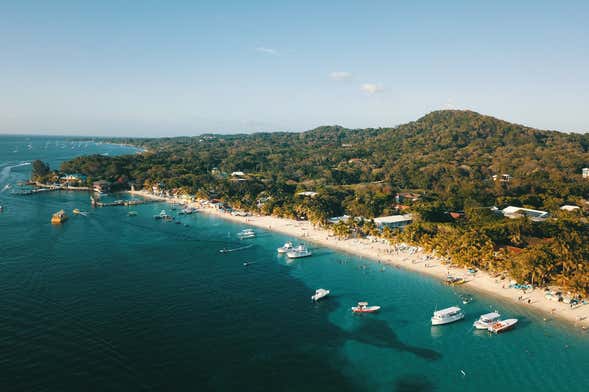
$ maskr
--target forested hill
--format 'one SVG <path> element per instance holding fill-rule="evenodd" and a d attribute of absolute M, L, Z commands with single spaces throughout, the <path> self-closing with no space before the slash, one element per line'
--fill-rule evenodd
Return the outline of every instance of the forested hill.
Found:
<path fill-rule="evenodd" d="M 240 185 L 250 193 L 248 200 L 255 200 L 258 192 L 288 185 L 288 191 L 329 187 L 352 192 L 359 192 L 357 185 L 379 182 L 388 186 L 384 193 L 409 189 L 422 191 L 441 201 L 449 209 L 460 210 L 469 205 L 526 205 L 531 207 L 552 209 L 565 202 L 585 197 L 589 194 L 588 182 L 581 179 L 581 169 L 589 165 L 589 136 L 585 134 L 571 134 L 533 129 L 469 111 L 444 110 L 430 113 L 416 121 L 393 128 L 365 129 L 349 129 L 338 126 L 325 126 L 301 133 L 259 133 L 247 135 L 205 135 L 193 137 L 123 140 L 146 148 L 150 151 L 139 156 L 117 157 L 84 157 L 65 163 L 62 168 L 65 172 L 80 172 L 92 179 L 101 178 L 114 181 L 122 177 L 139 184 L 160 183 L 169 188 L 185 188 L 187 192 L 210 189 L 231 189 L 230 178 L 212 175 L 212 169 L 218 168 L 218 173 L 246 172 L 250 186 Z M 494 174 L 508 174 L 513 177 L 508 186 L 490 180 Z M 380 213 L 387 207 L 374 207 L 372 215 Z"/>
<path fill-rule="evenodd" d="M 352 220 L 332 226 L 335 233 L 341 236 L 371 234 L 420 245 L 461 265 L 508 273 L 519 281 L 542 285 L 554 282 L 575 292 L 589 293 L 589 179 L 582 179 L 582 167 L 589 167 L 589 136 L 539 130 L 510 123 L 469 111 L 436 111 L 410 123 L 393 128 L 365 129 L 348 129 L 337 126 L 322 127 L 303 133 L 260 133 L 248 135 L 207 135 L 179 138 L 120 140 L 144 147 L 147 151 L 139 155 L 112 157 L 96 156 L 81 157 L 62 164 L 61 172 L 86 174 L 88 183 L 98 179 L 109 180 L 124 189 L 130 182 L 150 190 L 155 186 L 158 191 L 221 199 L 232 207 L 278 216 L 309 220 L 315 224 L 326 225 L 329 217 L 347 215 L 366 218 L 411 212 L 415 220 L 402 231 L 377 231 L 371 219 Z M 528 219 L 507 219 L 488 207 L 503 208 L 510 205 L 549 211 L 551 218 L 536 223 Z M 579 206 L 572 212 L 562 211 L 560 207 L 565 204 Z M 300 191 L 314 191 L 311 196 L 299 195 Z M 46 167 L 38 162 L 35 167 Z"/>

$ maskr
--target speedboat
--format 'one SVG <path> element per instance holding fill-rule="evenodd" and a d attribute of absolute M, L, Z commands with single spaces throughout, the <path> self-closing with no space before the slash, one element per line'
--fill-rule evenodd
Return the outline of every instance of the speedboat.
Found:
<path fill-rule="evenodd" d="M 307 248 L 303 245 L 300 245 L 287 252 L 287 257 L 292 259 L 299 258 L 308 257 L 312 255 L 312 252 Z"/>
<path fill-rule="evenodd" d="M 460 320 L 464 318 L 464 314 L 461 309 L 461 308 L 454 306 L 434 312 L 431 321 L 432 325 L 441 325 L 451 323 Z"/>
<path fill-rule="evenodd" d="M 310 298 L 314 301 L 317 301 L 329 295 L 330 293 L 330 291 L 325 289 L 320 288 L 316 290 L 314 295 Z"/>
<path fill-rule="evenodd" d="M 293 249 L 294 247 L 291 241 L 287 242 L 281 247 L 277 248 L 277 252 L 281 254 L 286 253 Z"/>
<path fill-rule="evenodd" d="M 76 208 L 71 211 L 75 214 L 80 214 L 80 210 L 77 208 Z"/>
<path fill-rule="evenodd" d="M 495 323 L 498 322 L 501 316 L 498 312 L 492 312 L 485 314 L 481 315 L 479 319 L 474 322 L 473 325 L 476 329 L 483 330 L 488 330 L 489 327 Z"/>
<path fill-rule="evenodd" d="M 513 328 L 517 323 L 519 319 L 505 319 L 507 320 L 498 321 L 494 323 L 488 327 L 488 331 L 490 332 L 497 333 L 495 334 L 500 333 L 508 330 Z"/>
<path fill-rule="evenodd" d="M 351 308 L 352 312 L 357 313 L 373 313 L 378 311 L 382 308 L 379 306 L 368 306 L 368 302 L 358 302 L 357 306 Z"/>
<path fill-rule="evenodd" d="M 236 235 L 241 239 L 247 239 L 254 238 L 256 237 L 255 232 L 251 229 L 245 229 L 241 231 Z"/>

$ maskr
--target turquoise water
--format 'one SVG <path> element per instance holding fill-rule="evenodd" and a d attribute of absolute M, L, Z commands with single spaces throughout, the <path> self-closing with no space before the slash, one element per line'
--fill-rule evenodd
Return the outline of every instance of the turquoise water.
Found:
<path fill-rule="evenodd" d="M 473 303 L 464 306 L 467 320 L 446 326 L 430 327 L 429 318 L 433 309 L 458 304 L 458 293 L 431 278 L 319 247 L 312 258 L 290 262 L 275 253 L 275 248 L 290 238 L 261 230 L 249 249 L 221 255 L 219 249 L 243 246 L 234 234 L 244 227 L 202 213 L 179 218 L 180 224 L 155 221 L 152 216 L 170 205 L 150 204 L 134 207 L 139 216 L 129 218 L 126 206 L 91 210 L 87 193 L 50 193 L 31 196 L 11 196 L 8 189 L 0 192 L 0 204 L 6 207 L 0 218 L 0 391 L 68 391 L 307 390 L 336 391 L 355 390 L 378 391 L 586 391 L 589 380 L 589 335 L 557 321 L 546 322 L 530 310 L 477 294 Z M 40 157 L 55 166 L 64 159 L 87 153 L 119 154 L 133 151 L 129 147 L 73 143 L 57 139 L 0 137 L 0 190 L 27 177 L 31 166 L 16 166 Z M 497 337 L 471 330 L 477 316 L 492 309 L 521 320 L 517 329 Z M 50 225 L 50 215 L 61 208 L 89 210 L 88 216 L 72 216 L 63 226 Z M 383 306 L 380 314 L 356 316 L 348 308 L 361 299 Z M 309 298 L 317 287 L 329 288 L 333 296 L 314 305 Z"/>

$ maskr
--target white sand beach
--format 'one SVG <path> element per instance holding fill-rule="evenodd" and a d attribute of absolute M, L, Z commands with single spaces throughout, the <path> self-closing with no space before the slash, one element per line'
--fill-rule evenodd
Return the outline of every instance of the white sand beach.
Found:
<path fill-rule="evenodd" d="M 214 208 L 201 208 L 197 202 L 189 204 L 203 212 L 213 214 L 225 219 L 277 232 L 315 244 L 327 247 L 420 273 L 431 275 L 444 281 L 449 274 L 455 277 L 461 277 L 468 281 L 463 286 L 511 301 L 519 305 L 529 307 L 543 313 L 546 321 L 558 318 L 573 323 L 576 327 L 589 330 L 589 305 L 578 305 L 572 308 L 569 304 L 549 300 L 545 296 L 545 291 L 541 289 L 526 290 L 525 294 L 521 289 L 509 288 L 509 279 L 500 280 L 483 271 L 479 271 L 474 274 L 469 273 L 465 268 L 452 267 L 442 264 L 442 260 L 417 249 L 409 249 L 401 250 L 384 240 L 356 239 L 339 239 L 324 229 L 315 227 L 310 222 L 294 220 L 269 216 L 249 216 L 245 217 L 235 216 Z M 179 204 L 179 200 L 156 196 L 144 191 L 136 191 L 132 194 Z"/>

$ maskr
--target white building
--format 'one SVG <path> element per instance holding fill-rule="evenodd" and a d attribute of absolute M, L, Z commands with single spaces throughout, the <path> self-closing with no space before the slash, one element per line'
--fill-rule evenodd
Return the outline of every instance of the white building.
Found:
<path fill-rule="evenodd" d="M 402 215 L 396 215 L 380 217 L 374 219 L 376 226 L 380 228 L 388 227 L 392 229 L 395 228 L 400 228 L 404 227 L 408 225 L 412 222 L 412 214 L 404 214 Z"/>
<path fill-rule="evenodd" d="M 583 168 L 582 171 L 582 177 L 587 179 L 588 177 L 589 179 L 589 168 Z"/>
<path fill-rule="evenodd" d="M 572 212 L 580 210 L 580 207 L 575 205 L 564 205 L 559 208 L 564 211 Z"/>
<path fill-rule="evenodd" d="M 303 191 L 305 192 L 300 192 L 296 194 L 299 196 L 314 197 L 318 194 L 317 192 L 309 191 Z"/>
<path fill-rule="evenodd" d="M 503 215 L 508 218 L 512 219 L 516 219 L 525 216 L 529 217 L 532 221 L 541 221 L 546 219 L 549 215 L 549 213 L 544 211 L 529 209 L 521 207 L 508 206 L 502 210 Z"/>
<path fill-rule="evenodd" d="M 508 182 L 510 182 L 512 178 L 512 176 L 508 174 L 503 174 L 501 175 L 493 175 L 492 177 L 493 181 Z"/>

